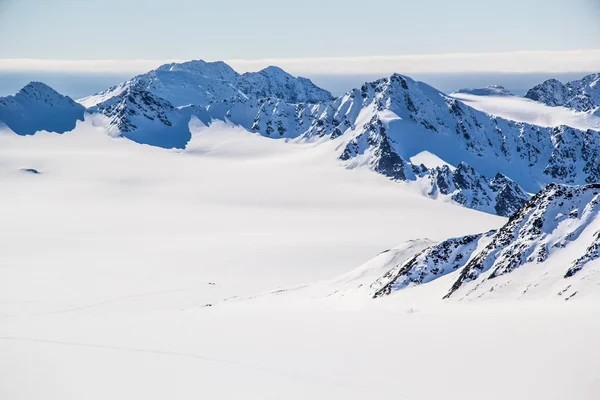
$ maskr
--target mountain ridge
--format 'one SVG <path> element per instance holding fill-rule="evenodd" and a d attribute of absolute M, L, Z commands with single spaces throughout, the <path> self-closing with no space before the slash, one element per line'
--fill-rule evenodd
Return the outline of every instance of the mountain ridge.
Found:
<path fill-rule="evenodd" d="M 579 80 L 570 81 L 565 84 L 555 79 L 548 80 L 534 87 L 527 92 L 525 97 L 554 107 L 560 106 L 570 108 L 580 112 L 585 112 L 600 116 L 600 73 L 595 73 L 586 76 Z"/>
<path fill-rule="evenodd" d="M 366 167 L 395 181 L 414 182 L 423 188 L 424 195 L 507 217 L 518 209 L 543 186 L 553 182 L 579 185 L 600 181 L 600 133 L 590 130 L 584 131 L 565 126 L 550 128 L 507 120 L 475 109 L 424 83 L 399 74 L 369 82 L 336 98 L 303 78 L 295 78 L 274 65 L 253 73 L 239 74 L 225 63 L 197 61 L 166 64 L 79 102 L 88 105 L 87 113 L 100 115 L 110 136 L 122 136 L 138 142 L 166 148 L 185 148 L 191 137 L 189 123 L 193 116 L 208 126 L 215 120 L 237 125 L 266 137 L 299 140 L 320 140 L 326 138 L 339 141 L 336 156 L 347 169 Z M 410 158 L 424 151 L 434 154 L 453 168 L 413 164 Z M 490 86 L 494 92 L 502 89 L 496 86 Z"/>

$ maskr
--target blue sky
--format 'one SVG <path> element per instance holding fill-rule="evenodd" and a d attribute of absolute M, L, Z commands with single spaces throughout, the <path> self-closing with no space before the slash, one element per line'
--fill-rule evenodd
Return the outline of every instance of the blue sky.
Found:
<path fill-rule="evenodd" d="M 387 55 L 498 52 L 550 50 L 600 49 L 600 0 L 420 0 L 416 1 L 396 0 L 357 1 L 351 0 L 239 0 L 217 1 L 167 0 L 0 0 L 0 58 L 67 59 L 147 59 L 152 60 L 201 58 L 208 59 L 245 59 L 379 56 Z"/>
<path fill-rule="evenodd" d="M 294 75 L 308 76 L 320 85 L 338 94 L 369 80 L 397 71 L 426 81 L 448 92 L 462 87 L 502 84 L 518 94 L 547 78 L 572 79 L 600 70 L 600 0 L 370 0 L 220 0 L 0 0 L 0 95 L 12 94 L 31 80 L 42 80 L 66 94 L 78 97 L 94 93 L 137 74 L 146 72 L 168 62 L 196 59 L 223 60 L 240 72 L 255 71 L 270 65 L 278 65 Z"/>

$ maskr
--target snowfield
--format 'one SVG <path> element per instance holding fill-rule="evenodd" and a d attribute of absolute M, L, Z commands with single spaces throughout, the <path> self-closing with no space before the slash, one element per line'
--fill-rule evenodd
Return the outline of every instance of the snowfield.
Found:
<path fill-rule="evenodd" d="M 191 125 L 192 139 L 185 150 L 167 150 L 109 136 L 88 119 L 63 136 L 44 132 L 21 137 L 7 130 L 0 132 L 0 182 L 4 189 L 0 202 L 0 398 L 14 400 L 49 399 L 360 399 L 439 400 L 597 399 L 600 392 L 599 302 L 596 295 L 566 301 L 554 295 L 528 300 L 443 301 L 440 294 L 457 273 L 377 300 L 367 294 L 367 288 L 394 265 L 403 262 L 437 241 L 501 228 L 508 219 L 423 197 L 417 183 L 394 182 L 364 166 L 349 170 L 341 167 L 334 150 L 343 145 L 343 138 L 317 141 L 274 140 L 219 122 L 208 128 L 197 120 Z M 441 158 L 424 151 L 418 162 L 446 164 Z"/>
<path fill-rule="evenodd" d="M 482 95 L 467 93 L 455 92 L 451 96 L 464 102 L 475 109 L 510 120 L 546 127 L 553 127 L 563 125 L 582 130 L 600 130 L 600 116 L 585 112 L 579 112 L 573 109 L 564 107 L 553 107 L 522 97 L 510 95 Z"/>

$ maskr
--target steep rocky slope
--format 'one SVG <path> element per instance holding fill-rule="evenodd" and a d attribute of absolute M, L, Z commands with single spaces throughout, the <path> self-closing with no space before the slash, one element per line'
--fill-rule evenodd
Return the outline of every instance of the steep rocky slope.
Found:
<path fill-rule="evenodd" d="M 551 106 L 559 106 L 571 108 L 577 111 L 594 113 L 600 116 L 600 72 L 586 76 L 580 80 L 572 81 L 564 84 L 555 79 L 548 80 L 536 86 L 528 91 L 525 97 L 545 104 Z"/>
<path fill-rule="evenodd" d="M 600 184 L 573 186 L 551 184 L 537 194 L 509 219 L 507 224 L 497 231 L 444 240 L 425 249 L 411 258 L 396 265 L 371 285 L 371 296 L 378 298 L 414 286 L 425 284 L 449 274 L 455 274 L 446 286 L 444 297 L 448 299 L 509 298 L 555 296 L 569 300 L 578 294 L 588 294 L 600 290 Z"/>

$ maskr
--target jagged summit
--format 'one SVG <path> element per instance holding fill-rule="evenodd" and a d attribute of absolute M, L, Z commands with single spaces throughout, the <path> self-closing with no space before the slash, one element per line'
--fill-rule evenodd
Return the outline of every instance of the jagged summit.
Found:
<path fill-rule="evenodd" d="M 551 106 L 563 106 L 569 101 L 569 89 L 562 83 L 555 79 L 549 79 L 531 89 L 526 93 L 525 97 L 545 104 Z"/>
<path fill-rule="evenodd" d="M 577 111 L 594 113 L 600 116 L 600 73 L 594 73 L 586 76 L 580 80 L 575 80 L 564 84 L 555 79 L 548 80 L 536 86 L 528 91 L 525 97 L 545 104 L 551 106 L 559 106 L 571 108 Z"/>

